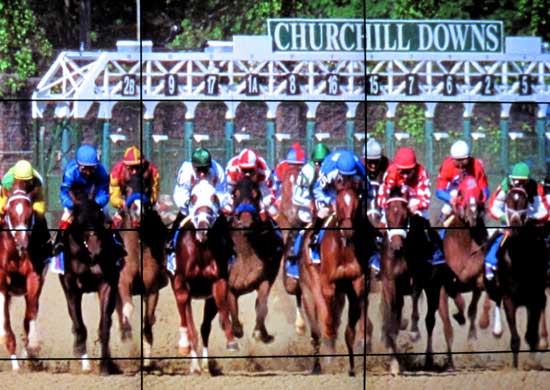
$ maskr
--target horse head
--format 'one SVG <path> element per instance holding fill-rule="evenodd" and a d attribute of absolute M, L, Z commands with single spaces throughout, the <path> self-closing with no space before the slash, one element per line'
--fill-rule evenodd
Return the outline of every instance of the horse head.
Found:
<path fill-rule="evenodd" d="M 22 190 L 15 190 L 9 197 L 6 204 L 5 223 L 11 234 L 15 242 L 16 248 L 20 255 L 27 250 L 32 228 L 34 224 L 34 215 L 31 198 Z"/>
<path fill-rule="evenodd" d="M 387 227 L 387 235 L 390 245 L 393 250 L 399 250 L 403 248 L 407 232 L 406 228 L 409 221 L 410 212 L 408 208 L 409 198 L 409 193 L 406 186 L 394 186 L 390 191 L 386 203 L 385 212 Z"/>
<path fill-rule="evenodd" d="M 337 224 L 340 230 L 340 233 L 345 240 L 349 240 L 352 236 L 354 232 L 353 225 L 354 219 L 359 206 L 360 201 L 356 189 L 356 187 L 352 180 L 337 179 L 336 188 L 337 188 L 336 205 L 336 216 Z"/>
<path fill-rule="evenodd" d="M 474 177 L 470 176 L 467 176 L 460 181 L 457 192 L 457 197 L 453 207 L 454 213 L 471 227 L 476 226 L 477 221 L 483 209 L 485 201 L 485 195 L 482 190 L 478 185 Z"/>
<path fill-rule="evenodd" d="M 261 195 L 258 184 L 248 177 L 245 176 L 237 183 L 233 192 L 233 197 L 235 205 L 233 215 L 237 226 L 241 228 L 249 228 L 259 219 L 260 201 Z"/>
<path fill-rule="evenodd" d="M 102 241 L 105 235 L 105 215 L 100 207 L 91 196 L 93 194 L 93 190 L 90 196 L 86 196 L 81 193 L 74 194 L 73 200 L 74 204 L 73 213 L 73 222 L 71 225 L 71 234 L 79 246 L 87 251 L 92 260 L 96 259 L 100 254 L 102 250 Z"/>
<path fill-rule="evenodd" d="M 189 206 L 191 220 L 196 232 L 195 235 L 198 242 L 203 243 L 206 241 L 209 229 L 212 228 L 219 214 L 220 203 L 214 187 L 206 180 L 201 180 L 192 188 Z"/>
<path fill-rule="evenodd" d="M 505 199 L 505 213 L 507 221 L 509 226 L 523 226 L 527 220 L 528 204 L 528 195 L 526 190 L 520 187 L 512 187 L 508 192 Z"/>

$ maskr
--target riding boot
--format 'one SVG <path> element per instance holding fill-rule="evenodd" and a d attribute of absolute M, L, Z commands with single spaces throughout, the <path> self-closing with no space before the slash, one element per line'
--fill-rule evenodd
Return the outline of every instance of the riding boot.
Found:
<path fill-rule="evenodd" d="M 179 212 L 178 213 L 170 229 L 168 236 L 168 240 L 165 245 L 167 245 L 165 247 L 167 254 L 172 254 L 175 250 L 175 245 L 174 241 L 175 235 L 179 227 L 180 224 L 186 216 L 183 213 Z"/>

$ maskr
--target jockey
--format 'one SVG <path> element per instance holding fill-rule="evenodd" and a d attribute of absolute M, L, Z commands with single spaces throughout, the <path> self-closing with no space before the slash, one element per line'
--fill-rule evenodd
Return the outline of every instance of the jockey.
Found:
<path fill-rule="evenodd" d="M 315 211 L 315 203 L 312 193 L 314 185 L 319 175 L 319 170 L 323 161 L 330 152 L 329 148 L 324 143 L 318 143 L 313 149 L 311 156 L 311 161 L 302 167 L 293 189 L 292 204 L 296 207 L 299 220 L 305 225 L 310 224 L 313 219 L 313 215 Z M 291 229 L 288 234 L 287 240 L 291 241 L 293 236 L 296 240 L 293 245 L 289 246 L 292 252 L 288 256 L 286 267 L 288 275 L 295 278 L 299 278 L 298 269 L 299 251 L 300 251 L 302 239 L 305 230 L 296 231 Z"/>
<path fill-rule="evenodd" d="M 280 207 L 281 195 L 282 197 L 281 190 L 282 181 L 284 178 L 287 170 L 290 166 L 294 165 L 303 166 L 306 162 L 306 154 L 298 142 L 295 142 L 292 146 L 288 152 L 285 160 L 281 161 L 275 168 L 272 173 L 273 187 L 273 191 Z"/>
<path fill-rule="evenodd" d="M 380 144 L 373 138 L 368 140 L 366 147 L 366 157 L 365 162 L 367 175 L 371 181 L 371 185 L 376 186 L 381 184 L 385 173 L 390 164 L 390 160 L 386 156 L 382 154 L 382 149 Z"/>
<path fill-rule="evenodd" d="M 155 205 L 159 195 L 160 187 L 160 182 L 158 169 L 155 164 L 143 158 L 140 149 L 135 146 L 131 146 L 124 151 L 123 159 L 115 164 L 112 169 L 110 176 L 109 188 L 110 202 L 111 206 L 119 210 L 123 208 L 126 204 L 125 194 L 127 189 L 128 181 L 132 178 L 140 179 L 140 184 L 143 183 L 143 191 L 142 195 L 145 201 L 152 206 Z M 120 227 L 123 219 L 118 211 L 113 217 L 113 226 L 116 228 Z"/>
<path fill-rule="evenodd" d="M 334 203 L 336 199 L 336 183 L 346 177 L 350 177 L 359 184 L 360 188 L 365 185 L 365 169 L 359 158 L 353 152 L 341 149 L 331 152 L 324 160 L 320 167 L 319 178 L 314 184 L 313 191 L 318 219 L 314 228 L 315 232 L 311 240 L 312 246 L 316 248 L 319 242 L 319 235 L 315 234 L 322 225 L 327 217 L 334 211 Z"/>
<path fill-rule="evenodd" d="M 450 151 L 451 156 L 445 159 L 441 165 L 436 183 L 436 196 L 445 203 L 441 210 L 441 221 L 445 221 L 451 213 L 453 205 L 456 199 L 458 186 L 461 180 L 467 176 L 471 176 L 476 180 L 478 188 L 482 190 L 485 199 L 489 199 L 489 189 L 488 182 L 483 165 L 481 161 L 471 156 L 470 149 L 467 143 L 461 139 L 452 144 Z"/>
<path fill-rule="evenodd" d="M 95 147 L 88 144 L 83 144 L 77 149 L 75 158 L 68 163 L 64 171 L 62 184 L 60 190 L 60 196 L 64 211 L 59 224 L 59 231 L 56 237 L 54 249 L 55 254 L 62 252 L 63 246 L 62 236 L 72 222 L 72 213 L 74 206 L 73 200 L 70 195 L 70 191 L 75 189 L 84 190 L 87 194 L 94 189 L 95 193 L 94 201 L 103 209 L 107 204 L 109 200 L 109 176 L 105 168 L 99 161 Z M 115 247 L 120 250 L 119 257 L 125 256 L 126 252 L 122 246 L 122 241 L 116 232 L 113 237 L 116 243 Z"/>
<path fill-rule="evenodd" d="M 272 190 L 272 183 L 270 179 L 271 172 L 265 160 L 257 152 L 252 149 L 246 148 L 228 162 L 226 167 L 227 185 L 228 194 L 232 194 L 235 186 L 239 180 L 245 176 L 249 176 L 254 182 L 258 184 L 262 197 L 260 204 L 260 216 L 263 221 L 269 219 L 268 214 L 272 219 L 278 212 L 275 202 L 275 197 Z M 227 199 L 224 209 L 225 214 L 231 214 L 233 210 L 233 202 L 232 197 Z"/>
<path fill-rule="evenodd" d="M 11 192 L 14 187 L 23 189 L 26 194 L 31 198 L 32 205 L 35 215 L 35 220 L 33 228 L 33 237 L 36 237 L 37 246 L 35 247 L 44 261 L 51 256 L 52 248 L 52 244 L 49 231 L 45 217 L 46 205 L 42 189 L 43 180 L 40 174 L 34 169 L 29 161 L 25 160 L 19 160 L 16 164 L 9 169 L 2 179 L 2 184 L 0 196 L 0 217 L 3 218 L 7 202 Z"/>
<path fill-rule="evenodd" d="M 205 180 L 213 186 L 220 202 L 220 206 L 223 207 L 228 197 L 226 187 L 226 180 L 223 168 L 219 163 L 212 158 L 210 152 L 206 149 L 202 147 L 197 147 L 192 154 L 191 161 L 187 161 L 183 162 L 178 172 L 176 184 L 173 195 L 174 201 L 179 210 L 178 214 L 172 225 L 170 237 L 167 248 L 169 252 L 173 252 L 175 248 L 174 238 L 176 233 L 179 229 L 183 219 L 188 216 L 189 210 L 189 203 L 192 190 L 195 184 L 201 180 Z M 220 233 L 214 235 L 217 241 L 215 246 L 214 251 L 219 250 L 215 256 L 220 256 L 221 260 L 226 260 L 230 264 L 235 255 L 233 247 L 233 242 L 229 233 L 229 229 L 226 218 L 221 214 L 216 221 L 214 228 L 218 228 Z"/>
<path fill-rule="evenodd" d="M 488 204 L 489 215 L 496 221 L 500 222 L 501 227 L 489 240 L 489 248 L 485 260 L 485 276 L 490 282 L 494 277 L 494 272 L 496 271 L 497 263 L 496 255 L 504 235 L 501 230 L 508 225 L 505 209 L 505 201 L 507 193 L 511 188 L 518 187 L 522 188 L 527 192 L 528 200 L 527 217 L 543 222 L 548 219 L 548 210 L 543 203 L 544 193 L 543 186 L 530 177 L 530 170 L 527 164 L 523 162 L 519 162 L 514 165 L 510 175 L 504 179 L 491 196 Z"/>
<path fill-rule="evenodd" d="M 424 229 L 426 241 L 433 245 L 432 262 L 438 262 L 443 261 L 442 245 L 440 236 L 430 227 L 429 220 L 428 209 L 431 201 L 430 180 L 427 171 L 421 164 L 417 163 L 416 155 L 413 149 L 409 147 L 402 147 L 397 151 L 394 161 L 388 168 L 384 177 L 384 180 L 378 192 L 378 202 L 382 210 L 385 210 L 387 198 L 392 188 L 396 186 L 406 186 L 409 193 L 409 198 L 408 207 L 412 215 L 420 222 Z M 379 265 L 375 262 L 370 265 L 378 270 Z M 380 259 L 371 258 L 371 260 L 376 261 Z"/>

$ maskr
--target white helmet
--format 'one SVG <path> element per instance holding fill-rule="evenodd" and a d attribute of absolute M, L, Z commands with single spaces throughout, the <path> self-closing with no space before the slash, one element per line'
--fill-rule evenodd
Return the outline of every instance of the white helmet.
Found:
<path fill-rule="evenodd" d="M 470 150 L 468 145 L 465 141 L 461 140 L 459 140 L 452 144 L 450 151 L 451 155 L 452 158 L 457 159 L 464 159 L 470 157 Z"/>
<path fill-rule="evenodd" d="M 367 141 L 366 160 L 373 159 L 380 159 L 381 157 L 381 145 L 373 138 L 372 138 Z"/>

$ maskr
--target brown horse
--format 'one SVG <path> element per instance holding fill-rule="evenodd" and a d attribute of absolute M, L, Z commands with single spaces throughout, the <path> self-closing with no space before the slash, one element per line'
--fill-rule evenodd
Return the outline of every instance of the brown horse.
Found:
<path fill-rule="evenodd" d="M 158 214 L 152 207 L 141 191 L 141 178 L 137 176 L 128 177 L 126 188 L 126 205 L 120 213 L 123 219 L 121 234 L 127 253 L 118 283 L 117 310 L 122 341 L 131 339 L 132 328 L 130 322 L 134 309 L 132 301 L 132 295 L 141 295 L 145 304 L 143 324 L 143 345 L 144 367 L 150 366 L 150 359 L 152 352 L 153 337 L 152 328 L 155 322 L 155 311 L 158 301 L 159 291 L 168 284 L 168 279 L 164 265 L 164 249 L 167 231 Z"/>
<path fill-rule="evenodd" d="M 75 193 L 70 192 L 74 202 L 73 221 L 62 237 L 63 243 L 64 273 L 59 275 L 60 281 L 66 298 L 68 311 L 73 325 L 74 344 L 73 348 L 75 357 L 80 358 L 83 372 L 91 369 L 86 347 L 87 331 L 82 314 L 82 298 L 84 293 L 97 292 L 100 306 L 99 339 L 101 350 L 100 371 L 101 375 L 120 373 L 119 367 L 111 358 L 109 345 L 112 316 L 115 308 L 120 268 L 121 249 L 117 247 L 112 236 L 112 231 L 105 228 L 105 215 L 102 209 L 94 200 L 94 190 L 87 195 L 83 189 L 74 189 Z"/>
<path fill-rule="evenodd" d="M 198 362 L 197 351 L 198 347 L 197 336 L 193 319 L 191 303 L 191 298 L 199 298 L 206 299 L 201 330 L 203 345 L 203 364 L 213 373 L 214 367 L 208 360 L 208 342 L 212 321 L 219 310 L 222 325 L 227 341 L 226 347 L 228 351 L 238 351 L 238 345 L 233 336 L 227 299 L 228 294 L 227 273 L 227 264 L 219 258 L 215 258 L 213 248 L 216 243 L 213 238 L 212 229 L 219 214 L 219 202 L 214 187 L 205 180 L 202 180 L 193 187 L 190 200 L 190 217 L 177 234 L 176 243 L 176 270 L 171 279 L 173 289 L 181 322 L 180 331 L 179 349 L 183 356 L 191 355 L 191 373 L 201 373 L 201 368 Z"/>
<path fill-rule="evenodd" d="M 283 249 L 282 234 L 271 220 L 263 221 L 259 217 L 260 203 L 260 191 L 258 185 L 248 177 L 244 177 L 237 183 L 233 192 L 233 197 L 235 206 L 231 224 L 231 234 L 237 255 L 236 259 L 229 272 L 229 292 L 228 296 L 232 321 L 232 330 L 234 335 L 239 338 L 243 336 L 243 328 L 238 316 L 238 297 L 256 290 L 257 294 L 256 303 L 256 322 L 253 334 L 254 338 L 268 344 L 273 341 L 274 337 L 268 333 L 265 324 L 268 308 L 267 303 L 270 291 L 276 278 L 280 266 Z"/>
<path fill-rule="evenodd" d="M 443 323 L 445 334 L 449 333 L 450 323 L 446 310 L 442 309 L 442 302 L 440 292 L 444 281 L 451 272 L 445 264 L 432 265 L 426 259 L 432 254 L 433 248 L 426 240 L 425 235 L 428 228 L 427 223 L 422 217 L 410 213 L 408 206 L 409 200 L 409 193 L 407 187 L 396 186 L 391 190 L 386 204 L 385 213 L 387 225 L 384 234 L 381 253 L 381 272 L 383 327 L 382 332 L 385 341 L 386 347 L 390 349 L 392 356 L 390 367 L 391 374 L 397 374 L 401 371 L 398 359 L 396 340 L 399 332 L 406 326 L 402 318 L 402 309 L 404 302 L 404 296 L 410 294 L 413 302 L 413 310 L 411 331 L 415 339 L 418 332 L 418 313 L 417 302 L 421 292 L 425 291 L 427 299 L 427 312 L 425 320 L 428 339 L 426 350 L 426 367 L 430 369 L 433 364 L 432 347 L 432 336 L 435 323 L 435 314 L 438 310 Z M 450 339 L 447 339 L 447 357 L 448 365 L 452 366 Z"/>
<path fill-rule="evenodd" d="M 305 323 L 302 310 L 301 297 L 301 292 L 297 278 L 288 276 L 285 269 L 285 261 L 292 253 L 295 241 L 299 233 L 299 229 L 303 227 L 303 224 L 298 217 L 297 208 L 293 204 L 292 198 L 293 194 L 293 190 L 303 164 L 289 164 L 284 172 L 284 176 L 281 179 L 281 194 L 279 212 L 276 218 L 277 222 L 283 233 L 284 248 L 284 252 L 281 271 L 283 284 L 285 289 L 288 294 L 295 296 L 296 302 L 296 309 L 295 330 L 300 335 L 305 334 Z"/>
<path fill-rule="evenodd" d="M 45 276 L 44 270 L 48 270 L 43 266 L 39 267 L 31 258 L 30 243 L 32 239 L 31 232 L 33 228 L 35 215 L 33 211 L 31 198 L 22 190 L 15 190 L 8 199 L 4 219 L 0 233 L 0 302 L 1 310 L 0 340 L 5 343 L 10 356 L 13 370 L 18 370 L 19 366 L 16 355 L 16 339 L 11 327 L 9 307 L 12 296 L 24 296 L 26 304 L 24 320 L 25 344 L 25 355 L 35 357 L 40 350 L 39 339 L 36 324 L 39 307 L 39 299 Z"/>
<path fill-rule="evenodd" d="M 472 297 L 468 310 L 469 326 L 468 337 L 471 341 L 476 338 L 477 333 L 475 324 L 478 302 L 484 287 L 484 275 L 485 249 L 487 237 L 487 232 L 483 218 L 483 209 L 485 200 L 483 192 L 477 185 L 476 179 L 468 175 L 459 182 L 457 199 L 453 207 L 453 212 L 444 224 L 446 228 L 443 244 L 446 261 L 449 267 L 453 271 L 454 277 L 446 281 L 444 294 L 449 294 L 455 301 L 458 311 L 454 316 L 458 323 L 464 324 L 464 301 L 460 293 L 472 290 Z M 483 329 L 489 324 L 488 313 L 490 302 L 487 298 L 484 304 L 480 325 Z M 493 333 L 497 338 L 503 333 L 499 314 L 500 310 L 497 306 Z M 452 328 L 449 337 L 452 337 Z"/>
<path fill-rule="evenodd" d="M 306 254 L 305 258 L 300 262 L 300 285 L 303 292 L 303 302 L 310 329 L 315 358 L 312 373 L 317 374 L 321 372 L 319 357 L 321 335 L 325 341 L 330 354 L 334 354 L 337 330 L 339 325 L 346 298 L 348 299 L 348 321 L 345 333 L 345 338 L 350 366 L 349 375 L 354 376 L 354 362 L 353 345 L 355 341 L 356 332 L 355 327 L 361 316 L 366 314 L 368 307 L 361 303 L 366 301 L 365 276 L 364 271 L 366 267 L 356 255 L 356 239 L 355 235 L 358 221 L 363 217 L 359 215 L 360 205 L 360 200 L 356 189 L 351 180 L 337 184 L 337 190 L 335 214 L 329 217 L 323 227 L 324 231 L 320 246 L 320 263 L 313 262 L 308 250 L 311 232 L 307 233 L 303 245 L 303 250 Z"/>
<path fill-rule="evenodd" d="M 526 191 L 518 186 L 509 190 L 505 200 L 505 209 L 509 228 L 497 253 L 498 265 L 496 275 L 497 288 L 494 297 L 496 301 L 502 300 L 511 336 L 511 349 L 513 353 L 513 367 L 518 368 L 518 356 L 520 341 L 516 323 L 516 312 L 518 307 L 525 306 L 527 310 L 527 327 L 525 338 L 532 352 L 536 350 L 539 337 L 538 328 L 541 314 L 546 304 L 545 288 L 546 290 L 547 253 L 542 231 L 535 221 L 527 219 L 528 207 L 528 196 Z"/>

